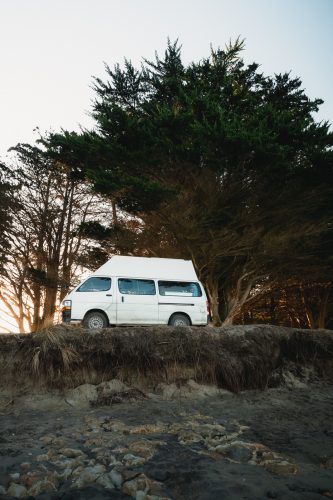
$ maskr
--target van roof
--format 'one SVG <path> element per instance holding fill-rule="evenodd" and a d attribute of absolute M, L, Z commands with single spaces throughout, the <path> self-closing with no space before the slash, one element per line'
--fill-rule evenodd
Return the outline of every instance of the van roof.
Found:
<path fill-rule="evenodd" d="M 169 280 L 198 280 L 197 276 L 191 260 L 146 257 L 119 256 L 114 256 L 92 274 L 96 276 L 116 276 L 134 278 L 149 278 Z"/>

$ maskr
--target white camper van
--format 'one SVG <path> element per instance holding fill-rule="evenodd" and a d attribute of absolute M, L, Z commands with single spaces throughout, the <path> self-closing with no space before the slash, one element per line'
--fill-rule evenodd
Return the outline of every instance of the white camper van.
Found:
<path fill-rule="evenodd" d="M 82 322 L 85 327 L 90 329 L 106 327 L 112 325 L 142 325 L 167 324 L 177 326 L 200 325 L 206 325 L 208 321 L 209 307 L 204 289 L 197 277 L 192 262 L 179 259 L 149 258 L 125 256 L 114 256 L 89 277 L 83 281 L 70 293 L 66 296 L 63 302 L 63 321 L 76 323 Z"/>

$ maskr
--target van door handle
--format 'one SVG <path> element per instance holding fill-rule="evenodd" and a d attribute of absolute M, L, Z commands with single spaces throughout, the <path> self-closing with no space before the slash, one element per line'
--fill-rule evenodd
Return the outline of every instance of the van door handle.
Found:
<path fill-rule="evenodd" d="M 107 294 L 105 295 L 111 297 L 113 295 L 111 294 Z"/>
<path fill-rule="evenodd" d="M 122 296 L 122 302 L 124 302 L 124 296 Z"/>

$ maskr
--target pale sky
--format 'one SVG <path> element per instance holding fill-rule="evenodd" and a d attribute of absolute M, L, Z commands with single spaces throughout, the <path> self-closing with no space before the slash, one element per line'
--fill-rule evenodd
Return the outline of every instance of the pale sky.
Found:
<path fill-rule="evenodd" d="M 6 150 L 19 142 L 32 142 L 36 136 L 32 131 L 36 126 L 42 130 L 79 129 L 79 124 L 88 127 L 93 123 L 87 115 L 93 95 L 91 88 L 92 76 L 105 77 L 103 61 L 111 65 L 122 61 L 125 56 L 138 65 L 143 57 L 153 59 L 155 49 L 162 55 L 168 35 L 172 41 L 178 37 L 183 46 L 183 61 L 198 60 L 209 55 L 210 45 L 223 47 L 228 40 L 240 36 L 246 39 L 245 61 L 257 61 L 266 75 L 291 70 L 294 76 L 300 76 L 310 98 L 321 97 L 325 102 L 317 118 L 333 122 L 333 70 L 332 63 L 333 41 L 333 0 L 0 0 L 0 158 L 5 159 Z"/>

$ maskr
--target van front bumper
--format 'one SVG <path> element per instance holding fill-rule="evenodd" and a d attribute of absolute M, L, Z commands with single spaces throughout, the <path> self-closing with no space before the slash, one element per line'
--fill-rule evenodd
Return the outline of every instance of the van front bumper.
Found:
<path fill-rule="evenodd" d="M 65 322 L 70 322 L 71 320 L 71 310 L 63 310 L 62 313 L 62 321 Z"/>

